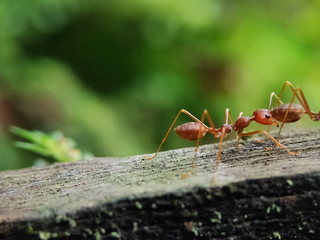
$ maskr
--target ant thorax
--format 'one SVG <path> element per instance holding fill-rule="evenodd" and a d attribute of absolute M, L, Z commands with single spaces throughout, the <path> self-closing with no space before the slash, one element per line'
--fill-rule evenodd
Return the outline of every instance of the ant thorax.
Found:
<path fill-rule="evenodd" d="M 246 128 L 255 118 L 254 116 L 250 117 L 243 116 L 239 118 L 238 118 L 236 122 L 232 125 L 233 130 L 239 132 L 237 133 L 241 133 L 245 127 Z"/>

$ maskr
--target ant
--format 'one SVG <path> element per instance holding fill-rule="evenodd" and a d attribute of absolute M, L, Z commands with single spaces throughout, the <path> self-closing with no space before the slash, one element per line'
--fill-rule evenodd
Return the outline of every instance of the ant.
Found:
<path fill-rule="evenodd" d="M 295 88 L 289 81 L 286 81 L 283 86 L 278 96 L 273 92 L 271 93 L 270 98 L 269 105 L 268 109 L 270 109 L 273 97 L 275 97 L 277 100 L 276 106 L 270 110 L 273 118 L 278 121 L 282 122 L 278 134 L 277 140 L 279 140 L 280 134 L 285 123 L 291 123 L 300 120 L 303 114 L 308 114 L 310 119 L 313 121 L 320 121 L 320 112 L 318 113 L 312 112 L 301 89 L 298 87 Z M 293 95 L 289 103 L 284 103 L 280 100 L 282 95 L 284 91 L 287 86 L 290 88 L 293 93 Z M 296 97 L 301 104 L 292 103 Z"/>
<path fill-rule="evenodd" d="M 269 138 L 278 146 L 284 148 L 289 154 L 297 156 L 298 152 L 292 152 L 288 150 L 285 146 L 280 143 L 266 132 L 262 130 L 255 131 L 246 133 L 243 133 L 244 128 L 246 128 L 253 121 L 263 125 L 276 125 L 278 128 L 279 124 L 274 121 L 270 110 L 266 109 L 260 109 L 255 111 L 251 117 L 242 116 L 243 113 L 241 111 L 235 123 L 233 123 L 229 113 L 228 107 L 225 112 L 225 122 L 220 128 L 215 128 L 212 120 L 207 110 L 205 109 L 202 115 L 201 120 L 198 119 L 189 112 L 187 110 L 181 109 L 177 115 L 174 120 L 163 139 L 156 152 L 152 157 L 145 159 L 150 160 L 156 157 L 161 147 L 167 138 L 170 132 L 181 113 L 188 115 L 194 121 L 185 123 L 175 128 L 174 131 L 182 138 L 189 140 L 197 140 L 195 151 L 195 157 L 198 150 L 199 144 L 199 140 L 207 133 L 213 134 L 215 138 L 220 138 L 219 143 L 219 147 L 217 155 L 216 166 L 214 173 L 216 172 L 218 165 L 220 161 L 222 148 L 223 139 L 232 131 L 237 132 L 237 148 L 239 148 L 239 141 L 242 136 L 249 136 L 261 133 L 265 134 Z M 204 124 L 204 118 L 206 117 L 210 125 L 210 127 Z M 192 165 L 193 170 L 195 163 L 195 158 Z M 227 123 L 230 118 L 231 124 Z M 185 177 L 189 177 L 189 174 L 186 174 Z M 213 175 L 212 182 L 215 180 Z"/>

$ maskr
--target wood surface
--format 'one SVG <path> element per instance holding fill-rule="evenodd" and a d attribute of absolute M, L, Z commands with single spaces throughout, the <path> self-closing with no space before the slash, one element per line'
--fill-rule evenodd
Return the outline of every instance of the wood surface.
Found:
<path fill-rule="evenodd" d="M 190 172 L 194 155 L 194 147 L 161 152 L 155 160 L 144 160 L 143 155 L 120 158 L 99 158 L 69 163 L 59 163 L 44 167 L 35 167 L 18 170 L 0 172 L 0 239 L 223 239 L 320 239 L 320 128 L 311 128 L 283 133 L 280 141 L 292 151 L 299 151 L 300 155 L 292 156 L 282 149 L 265 150 L 274 146 L 270 140 L 259 142 L 252 138 L 241 141 L 241 147 L 237 149 L 235 140 L 224 141 L 221 161 L 213 184 L 211 180 L 216 160 L 217 144 L 203 145 L 199 149 L 195 166 L 190 177 L 182 178 L 185 174 Z M 264 140 L 264 135 L 259 138 Z"/>

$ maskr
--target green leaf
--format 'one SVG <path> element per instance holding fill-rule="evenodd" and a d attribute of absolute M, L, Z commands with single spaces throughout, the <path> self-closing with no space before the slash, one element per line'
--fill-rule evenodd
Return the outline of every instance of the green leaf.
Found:
<path fill-rule="evenodd" d="M 15 142 L 15 146 L 19 148 L 23 149 L 39 154 L 47 156 L 50 156 L 51 154 L 49 150 L 45 148 L 41 147 L 31 143 L 19 142 Z"/>
<path fill-rule="evenodd" d="M 40 131 L 33 131 L 33 132 L 19 128 L 19 127 L 12 126 L 10 130 L 13 133 L 32 142 L 33 143 L 19 142 L 21 141 L 15 143 L 16 147 L 18 147 L 41 155 L 46 157 L 50 157 L 54 159 L 54 160 L 58 162 L 73 161 L 81 160 L 82 154 L 80 150 L 75 148 L 76 142 L 72 139 L 64 137 L 62 132 L 55 132 L 49 135 Z"/>

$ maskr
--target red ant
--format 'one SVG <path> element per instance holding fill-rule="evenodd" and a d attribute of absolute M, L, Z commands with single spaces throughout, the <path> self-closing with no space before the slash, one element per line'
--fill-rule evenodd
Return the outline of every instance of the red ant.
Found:
<path fill-rule="evenodd" d="M 289 154 L 297 156 L 298 152 L 292 152 L 288 150 L 285 146 L 280 143 L 266 132 L 261 130 L 246 133 L 242 133 L 244 129 L 253 121 L 263 125 L 273 125 L 280 126 L 273 119 L 271 114 L 269 110 L 265 109 L 260 109 L 255 111 L 251 117 L 242 116 L 242 111 L 239 115 L 234 125 L 229 113 L 228 107 L 225 112 L 225 123 L 219 128 L 215 128 L 214 124 L 207 110 L 204 110 L 201 119 L 201 121 L 194 116 L 186 110 L 182 109 L 179 112 L 168 130 L 156 152 L 152 157 L 145 159 L 150 160 L 156 157 L 160 149 L 181 113 L 183 113 L 187 115 L 195 121 L 193 122 L 188 122 L 181 125 L 173 130 L 181 137 L 188 140 L 197 140 L 195 151 L 195 155 L 198 149 L 200 138 L 204 137 L 206 133 L 210 133 L 214 135 L 215 138 L 220 138 L 219 144 L 219 148 L 217 156 L 217 160 L 216 169 L 220 161 L 223 140 L 232 130 L 237 132 L 237 147 L 239 147 L 239 139 L 243 136 L 249 136 L 261 133 L 265 134 L 269 138 L 278 146 L 284 148 Z M 204 123 L 204 118 L 207 117 L 210 127 L 206 126 Z M 230 118 L 231 124 L 227 123 Z M 194 161 L 191 167 L 194 168 Z M 211 180 L 214 181 L 214 176 Z M 189 175 L 185 175 L 186 177 Z"/>
<path fill-rule="evenodd" d="M 304 95 L 301 89 L 298 87 L 295 88 L 289 81 L 286 81 L 281 90 L 278 97 L 273 91 L 270 96 L 269 107 L 268 109 L 270 109 L 273 97 L 275 97 L 277 100 L 276 106 L 270 110 L 273 118 L 281 123 L 282 121 L 279 131 L 277 140 L 279 140 L 280 134 L 283 127 L 285 123 L 291 123 L 300 120 L 303 114 L 308 114 L 310 119 L 314 121 L 320 121 L 320 112 L 316 113 L 311 111 Z M 289 103 L 284 104 L 280 99 L 287 85 L 293 93 L 293 95 Z M 301 104 L 292 103 L 296 97 Z"/>

